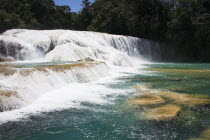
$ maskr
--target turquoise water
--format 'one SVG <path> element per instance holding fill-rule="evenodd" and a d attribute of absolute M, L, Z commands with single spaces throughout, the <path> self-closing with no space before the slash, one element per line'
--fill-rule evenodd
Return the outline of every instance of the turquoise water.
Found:
<path fill-rule="evenodd" d="M 41 63 L 37 62 L 31 63 L 30 62 L 26 63 L 27 62 L 23 63 L 20 62 L 16 63 L 6 63 L 9 64 L 20 67 L 29 67 L 44 66 L 51 66 L 58 65 L 71 64 L 79 63 L 76 61 L 61 61 L 63 62 L 59 61 L 57 62 L 39 62 Z"/>
<path fill-rule="evenodd" d="M 132 106 L 126 101 L 140 94 L 133 90 L 132 86 L 142 84 L 148 84 L 156 89 L 173 91 L 178 93 L 201 94 L 210 95 L 210 79 L 208 73 L 193 73 L 180 72 L 152 71 L 152 69 L 162 69 L 201 70 L 210 70 L 210 64 L 158 64 L 146 64 L 148 69 L 140 69 L 138 74 L 128 73 L 124 76 L 118 77 L 115 82 L 107 83 L 108 82 L 98 84 L 114 89 L 122 89 L 128 92 L 127 94 L 108 95 L 103 97 L 113 103 L 109 104 L 98 104 L 87 102 L 82 102 L 81 105 L 85 108 L 71 108 L 63 110 L 38 114 L 40 115 L 31 115 L 29 118 L 22 121 L 10 122 L 0 125 L 0 139 L 3 140 L 125 140 L 129 139 L 136 140 L 187 140 L 193 137 L 198 137 L 203 130 L 210 128 L 210 107 L 185 109 L 176 120 L 165 122 L 160 122 L 144 121 L 139 118 L 142 111 L 147 110 L 147 108 L 140 109 Z"/>

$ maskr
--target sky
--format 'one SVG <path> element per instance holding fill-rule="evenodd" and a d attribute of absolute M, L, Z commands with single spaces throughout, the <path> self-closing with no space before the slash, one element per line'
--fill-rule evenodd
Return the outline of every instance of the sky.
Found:
<path fill-rule="evenodd" d="M 81 10 L 82 6 L 81 7 L 82 0 L 54 0 L 57 5 L 69 5 L 71 7 L 71 11 L 74 12 L 79 12 L 77 11 Z M 90 2 L 94 2 L 96 0 L 90 0 Z"/>

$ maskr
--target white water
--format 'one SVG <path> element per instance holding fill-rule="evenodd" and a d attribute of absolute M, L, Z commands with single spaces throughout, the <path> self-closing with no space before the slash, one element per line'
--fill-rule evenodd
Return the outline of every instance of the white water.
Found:
<path fill-rule="evenodd" d="M 134 90 L 123 90 L 111 89 L 105 86 L 101 85 L 100 84 L 100 83 L 107 82 L 117 82 L 112 80 L 114 80 L 113 77 L 108 77 L 110 78 L 105 78 L 100 80 L 96 82 L 84 83 L 75 83 L 69 84 L 61 88 L 59 88 L 49 92 L 47 92 L 41 96 L 36 100 L 35 100 L 30 104 L 19 109 L 14 110 L 0 113 L 0 124 L 10 121 L 24 120 L 26 118 L 31 115 L 37 114 L 37 115 L 42 112 L 49 112 L 57 110 L 61 110 L 71 108 L 78 108 L 76 109 L 87 108 L 79 103 L 85 102 L 89 102 L 90 103 L 103 105 L 104 104 L 112 104 L 114 99 L 106 98 L 107 95 L 115 95 L 119 94 L 121 95 L 130 93 L 130 92 Z"/>
<path fill-rule="evenodd" d="M 60 72 L 53 71 L 48 69 L 47 72 L 40 71 L 36 71 L 26 76 L 23 75 L 19 73 L 16 73 L 10 76 L 6 76 L 2 74 L 0 74 L 0 82 L 1 90 L 13 90 L 18 92 L 17 94 L 19 98 L 6 98 L 3 96 L 0 98 L 5 98 L 1 101 L 3 102 L 1 108 L 5 110 L 8 110 L 8 108 L 19 108 L 25 106 L 29 104 L 41 96 L 45 93 L 62 87 L 65 86 L 70 83 L 85 83 L 97 80 L 101 78 L 109 75 L 108 69 L 107 69 L 106 65 L 102 63 L 91 67 L 77 68 Z"/>
<path fill-rule="evenodd" d="M 132 64 L 132 63 L 128 55 L 132 56 L 136 56 L 140 57 L 139 50 L 138 52 L 140 38 L 129 37 L 92 32 L 61 30 L 40 31 L 30 30 L 9 30 L 0 36 L 0 41 L 2 44 L 0 50 L 0 55 L 6 55 L 6 57 L 11 57 L 17 60 L 32 60 L 39 59 L 42 61 L 75 61 L 83 59 L 89 57 L 98 60 L 106 61 L 116 65 L 124 66 L 128 66 Z"/>
<path fill-rule="evenodd" d="M 107 65 L 102 64 L 89 68 L 81 68 L 73 70 L 67 70 L 64 72 L 56 72 L 48 70 L 47 73 L 37 71 L 27 76 L 24 76 L 18 73 L 11 76 L 0 75 L 0 87 L 3 87 L 7 89 L 15 89 L 21 98 L 17 99 L 9 98 L 11 99 L 4 100 L 5 108 L 6 110 L 8 105 L 18 109 L 0 113 L 0 117 L 1 123 L 26 117 L 30 114 L 74 107 L 79 108 L 80 107 L 80 103 L 84 101 L 91 102 L 98 104 L 110 103 L 107 99 L 103 98 L 107 95 L 119 93 L 126 93 L 126 91 L 120 91 L 108 88 L 97 83 L 90 83 L 91 81 L 95 81 L 101 78 L 109 75 L 112 77 L 119 76 L 119 72 L 130 71 L 134 69 L 129 67 L 137 67 L 142 61 L 139 51 L 138 53 L 139 42 L 138 38 L 129 37 L 90 32 L 69 31 L 61 30 L 44 31 L 24 30 L 9 30 L 0 37 L 0 41 L 4 43 L 0 48 L 0 55 L 18 60 L 24 60 L 28 62 L 36 61 L 40 62 L 59 61 L 77 61 L 89 57 L 98 61 L 104 61 Z M 108 78 L 107 82 L 113 82 L 113 78 Z M 138 59 L 129 57 L 131 56 L 139 57 Z"/>

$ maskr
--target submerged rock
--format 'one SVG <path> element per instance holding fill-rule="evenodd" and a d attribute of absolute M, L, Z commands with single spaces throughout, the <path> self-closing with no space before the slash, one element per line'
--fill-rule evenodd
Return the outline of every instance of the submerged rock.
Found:
<path fill-rule="evenodd" d="M 166 121 L 174 119 L 180 111 L 181 110 L 180 107 L 174 105 L 168 104 L 169 105 L 165 105 L 161 107 L 153 109 L 151 109 L 145 112 L 144 115 L 143 119 L 147 120 L 162 121 Z"/>
<path fill-rule="evenodd" d="M 173 73 L 181 73 L 192 74 L 201 73 L 210 74 L 210 70 L 201 70 L 197 69 L 193 70 L 189 69 L 165 69 L 151 68 L 147 68 L 147 70 L 152 71 L 166 72 Z"/>
<path fill-rule="evenodd" d="M 174 85 L 168 88 L 170 91 L 177 92 L 190 91 L 192 91 L 192 87 L 188 87 L 190 86 L 186 87 L 185 85 Z"/>
<path fill-rule="evenodd" d="M 210 139 L 210 129 L 208 129 L 206 130 L 201 133 L 201 137 Z"/>
<path fill-rule="evenodd" d="M 137 85 L 132 87 L 135 88 L 138 92 L 146 94 L 151 93 L 152 90 L 154 90 L 150 88 L 153 86 L 149 85 Z"/>
<path fill-rule="evenodd" d="M 150 88 L 152 86 L 146 85 L 140 85 L 133 87 L 139 92 L 145 94 L 155 94 L 169 100 L 171 100 L 178 104 L 184 105 L 190 107 L 198 107 L 203 106 L 210 105 L 210 97 L 208 95 L 198 94 L 181 94 L 176 92 L 166 91 L 158 90 Z"/>
<path fill-rule="evenodd" d="M 160 97 L 155 95 L 147 94 L 142 94 L 144 95 L 140 95 L 140 96 L 135 98 L 130 101 L 132 104 L 140 106 L 145 106 L 156 105 L 164 103 L 164 100 Z"/>
<path fill-rule="evenodd" d="M 193 95 L 187 94 L 180 94 L 175 92 L 165 91 L 157 91 L 157 94 L 161 96 L 169 99 L 174 101 L 179 104 L 185 105 L 189 107 L 196 107 L 210 105 L 210 99 L 206 98 L 209 96 L 204 95 L 200 94 L 202 95 L 194 94 L 196 95 L 191 94 Z"/>
<path fill-rule="evenodd" d="M 188 140 L 210 140 L 209 138 L 191 138 Z"/>
<path fill-rule="evenodd" d="M 173 78 L 175 77 L 171 78 L 167 78 L 152 76 L 147 76 L 143 75 L 145 76 L 131 77 L 126 77 L 123 79 L 134 80 L 139 81 L 139 80 L 143 82 L 161 82 L 176 81 L 181 81 L 184 79 L 182 78 Z"/>
<path fill-rule="evenodd" d="M 210 77 L 210 70 L 206 69 L 208 70 L 205 70 L 201 69 L 203 70 L 197 69 L 167 69 L 151 68 L 147 68 L 146 70 L 150 71 L 154 71 L 168 73 L 174 74 L 187 75 L 195 79 L 200 79 L 200 78 L 204 79 L 202 78 L 209 79 Z"/>
<path fill-rule="evenodd" d="M 191 138 L 188 140 L 210 140 L 210 129 L 206 129 L 208 130 L 203 131 L 200 136 L 199 138 Z"/>

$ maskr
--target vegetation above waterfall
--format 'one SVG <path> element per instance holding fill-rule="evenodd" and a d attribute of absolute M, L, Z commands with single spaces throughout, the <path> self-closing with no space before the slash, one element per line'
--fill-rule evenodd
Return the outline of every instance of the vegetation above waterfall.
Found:
<path fill-rule="evenodd" d="M 171 59 L 174 60 L 182 56 L 182 59 L 199 61 L 210 61 L 209 55 L 210 49 L 209 31 L 210 15 L 209 10 L 210 4 L 210 0 L 97 0 L 92 4 L 87 0 L 82 1 L 83 9 L 78 13 L 71 12 L 71 8 L 68 6 L 61 6 L 55 5 L 54 0 L 0 0 L 0 33 L 8 29 L 17 28 L 40 29 L 62 29 L 85 30 L 110 33 L 113 34 L 129 35 L 163 42 L 173 50 L 176 55 Z M 166 47 L 162 47 L 161 50 L 165 55 L 164 61 L 169 59 L 173 53 L 169 54 Z"/>

